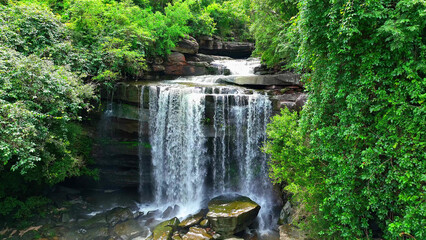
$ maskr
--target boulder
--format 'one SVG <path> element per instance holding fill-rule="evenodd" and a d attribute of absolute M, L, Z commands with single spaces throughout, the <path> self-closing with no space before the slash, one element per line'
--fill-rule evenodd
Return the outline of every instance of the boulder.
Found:
<path fill-rule="evenodd" d="M 261 87 L 265 88 L 265 87 L 274 85 L 279 86 L 289 86 L 293 85 L 302 86 L 299 75 L 289 72 L 288 73 L 272 75 L 261 75 L 245 76 L 229 77 L 221 79 L 224 82 L 242 86 L 257 87 Z"/>
<path fill-rule="evenodd" d="M 199 45 L 197 41 L 192 37 L 189 36 L 185 38 L 180 40 L 172 51 L 181 53 L 186 54 L 190 54 L 194 55 L 198 53 L 199 47 Z"/>
<path fill-rule="evenodd" d="M 157 210 L 148 211 L 146 214 L 140 216 L 138 219 L 142 220 L 145 219 L 155 218 L 155 217 L 160 215 L 161 213 L 161 211 L 157 209 Z"/>
<path fill-rule="evenodd" d="M 168 56 L 166 64 L 169 65 L 173 64 L 178 65 L 185 65 L 186 63 L 186 59 L 184 54 L 176 52 L 173 52 Z"/>
<path fill-rule="evenodd" d="M 187 57 L 183 54 L 178 52 L 174 52 L 169 55 L 167 60 L 164 64 L 164 69 L 156 65 L 156 72 L 164 71 L 164 74 L 172 76 L 195 76 L 208 75 L 223 74 L 224 70 L 221 69 L 224 67 L 209 63 L 216 59 L 220 59 L 224 57 L 213 56 L 209 57 L 205 55 L 187 55 Z M 134 100 L 134 97 L 130 99 Z M 197 56 L 202 56 L 201 58 Z M 152 70 L 154 71 L 154 67 Z"/>
<path fill-rule="evenodd" d="M 273 69 L 267 67 L 267 65 L 263 64 L 261 64 L 261 65 L 254 68 L 254 73 L 257 75 L 268 75 L 276 73 L 277 72 Z"/>
<path fill-rule="evenodd" d="M 144 222 L 145 226 L 146 226 L 150 229 L 152 230 L 153 229 L 161 223 L 161 221 L 155 218 L 150 218 L 144 221 L 141 222 Z"/>
<path fill-rule="evenodd" d="M 131 210 L 129 208 L 117 207 L 111 210 L 106 213 L 106 219 L 107 223 L 111 226 L 113 226 L 119 222 L 122 222 L 133 218 L 133 214 Z"/>
<path fill-rule="evenodd" d="M 225 237 L 230 236 L 234 234 L 242 231 L 252 223 L 257 216 L 260 209 L 260 206 L 249 198 L 241 195 L 233 194 L 235 195 L 222 195 L 212 199 L 208 204 L 209 211 L 207 215 L 210 225 L 214 231 Z"/>
<path fill-rule="evenodd" d="M 194 215 L 192 215 L 188 217 L 179 224 L 179 227 L 185 228 L 186 227 L 190 227 L 198 224 L 202 221 L 204 217 L 207 212 L 206 210 L 203 210 L 198 213 Z"/>
<path fill-rule="evenodd" d="M 165 64 L 165 68 L 164 73 L 168 75 L 177 76 L 194 76 L 205 75 L 207 72 L 207 68 L 205 64 L 199 63 L 190 62 L 190 63 L 187 62 L 185 56 L 181 53 L 175 52 L 168 56 L 168 60 Z"/>
<path fill-rule="evenodd" d="M 127 221 L 119 223 L 114 226 L 112 230 L 112 235 L 124 240 L 133 239 L 140 236 L 145 236 L 145 238 L 148 234 L 149 230 L 146 228 L 141 227 L 136 220 L 132 219 Z"/>
<path fill-rule="evenodd" d="M 148 239 L 155 240 L 170 240 L 172 236 L 173 233 L 177 227 L 179 223 L 179 221 L 176 217 L 169 220 L 163 222 L 158 225 L 153 229 L 152 234 Z"/>
<path fill-rule="evenodd" d="M 179 212 L 180 208 L 178 205 L 177 205 L 172 206 L 174 207 L 170 206 L 163 212 L 162 217 L 164 219 L 170 218 L 174 216 Z"/>
<path fill-rule="evenodd" d="M 69 214 L 70 213 L 63 213 L 61 217 L 61 222 L 63 223 L 67 223 L 71 221 L 72 219 Z"/>
<path fill-rule="evenodd" d="M 279 110 L 285 107 L 289 109 L 291 111 L 292 109 L 293 111 L 296 105 L 295 102 L 287 101 L 273 101 L 273 110 L 277 112 L 281 111 Z"/>
<path fill-rule="evenodd" d="M 103 227 L 108 225 L 106 219 L 106 215 L 105 213 L 101 213 L 79 223 L 78 225 L 82 228 L 86 229 Z"/>
<path fill-rule="evenodd" d="M 214 237 L 205 230 L 206 229 L 195 227 L 191 227 L 188 232 L 181 238 L 184 240 L 208 240 L 213 238 Z"/>

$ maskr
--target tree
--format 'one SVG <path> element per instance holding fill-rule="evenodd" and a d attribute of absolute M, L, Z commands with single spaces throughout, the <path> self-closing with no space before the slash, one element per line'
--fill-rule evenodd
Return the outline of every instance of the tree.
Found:
<path fill-rule="evenodd" d="M 297 25 L 301 41 L 295 62 L 304 73 L 309 99 L 301 118 L 299 127 L 302 134 L 309 143 L 310 155 L 320 167 L 319 173 L 325 173 L 323 184 L 318 186 L 316 197 L 320 195 L 319 213 L 317 217 L 323 220 L 322 236 L 335 236 L 348 239 L 380 236 L 390 239 L 413 237 L 420 239 L 425 238 L 426 212 L 424 201 L 426 162 L 426 110 L 425 106 L 426 90 L 426 20 L 426 3 L 422 1 L 403 0 L 399 1 L 384 0 L 380 1 L 324 1 L 302 0 L 299 5 L 299 19 Z"/>

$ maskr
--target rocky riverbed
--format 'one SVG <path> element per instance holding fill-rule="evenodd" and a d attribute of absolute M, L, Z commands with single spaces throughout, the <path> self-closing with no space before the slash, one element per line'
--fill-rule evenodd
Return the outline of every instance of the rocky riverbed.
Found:
<path fill-rule="evenodd" d="M 180 240 L 191 239 L 195 240 L 210 239 L 257 239 L 261 236 L 256 232 L 256 217 L 261 207 L 249 198 L 236 194 L 219 196 L 212 199 L 201 209 L 194 209 L 194 214 L 183 216 L 178 205 L 157 207 L 146 204 L 141 204 L 136 201 L 137 196 L 127 191 L 101 191 L 81 192 L 77 190 L 63 187 L 59 187 L 52 197 L 56 200 L 50 206 L 46 215 L 34 218 L 27 228 L 17 229 L 7 228 L 0 231 L 0 236 L 5 239 L 52 239 L 76 240 L 80 239 L 91 240 L 115 239 L 120 240 L 140 239 L 163 240 Z M 278 232 L 268 235 L 268 239 L 278 239 Z"/>

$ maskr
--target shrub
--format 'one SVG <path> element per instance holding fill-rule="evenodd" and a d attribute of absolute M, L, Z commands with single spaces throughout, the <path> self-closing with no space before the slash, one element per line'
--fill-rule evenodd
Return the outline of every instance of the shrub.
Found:
<path fill-rule="evenodd" d="M 252 24 L 250 28 L 256 42 L 256 48 L 254 52 L 254 55 L 260 56 L 262 61 L 270 67 L 273 67 L 285 61 L 287 68 L 291 68 L 297 56 L 297 50 L 299 46 L 297 22 L 299 18 L 298 13 L 299 13 L 297 5 L 299 1 L 295 0 L 287 0 L 283 1 L 279 0 L 255 0 L 252 4 L 252 8 L 254 13 L 252 19 Z"/>
<path fill-rule="evenodd" d="M 0 5 L 0 42 L 2 42 L 3 46 L 11 48 L 26 55 L 35 54 L 40 54 L 46 47 L 53 46 L 61 42 L 65 39 L 65 28 L 58 18 L 46 7 L 35 3 L 34 3 L 18 3 L 4 6 Z"/>
<path fill-rule="evenodd" d="M 309 71 L 304 75 L 309 98 L 300 122 L 300 130 L 305 141 L 309 141 L 309 156 L 313 156 L 314 173 L 324 175 L 323 184 L 314 189 L 321 202 L 316 206 L 320 211 L 317 217 L 322 223 L 321 237 L 331 237 L 347 239 L 381 237 L 388 239 L 409 238 L 423 239 L 426 235 L 424 230 L 426 211 L 424 201 L 426 162 L 426 110 L 425 106 L 426 88 L 426 47 L 424 39 L 426 26 L 425 18 L 426 6 L 425 1 L 317 1 L 305 0 L 300 2 L 299 19 L 297 23 L 301 41 L 296 62 L 303 69 Z M 272 166 L 291 166 L 287 169 L 273 170 L 278 176 L 299 184 L 298 178 L 289 178 L 294 170 L 302 176 L 306 171 L 291 165 L 298 157 L 302 163 L 310 163 L 309 158 L 290 156 L 289 152 L 295 152 L 301 146 L 288 144 L 293 142 L 287 138 L 299 139 L 300 135 L 289 136 L 283 131 L 277 136 L 273 136 L 273 142 L 283 136 L 283 143 L 277 142 L 291 150 L 272 149 L 272 156 L 280 160 Z M 300 183 L 306 188 L 311 183 Z"/>

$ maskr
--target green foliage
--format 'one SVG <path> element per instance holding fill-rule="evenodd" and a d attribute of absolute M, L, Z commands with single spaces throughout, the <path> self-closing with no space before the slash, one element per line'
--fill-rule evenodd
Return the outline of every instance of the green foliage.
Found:
<path fill-rule="evenodd" d="M 213 1 L 207 2 L 192 0 L 165 1 L 131 0 L 116 1 L 112 0 L 29 0 L 15 1 L 1 1 L 0 8 L 0 182 L 0 218 L 12 217 L 17 219 L 31 217 L 35 209 L 45 204 L 44 200 L 34 196 L 43 191 L 44 186 L 59 183 L 66 178 L 83 174 L 96 176 L 96 172 L 86 167 L 90 160 L 91 140 L 80 126 L 74 122 L 81 120 L 81 112 L 90 108 L 89 100 L 93 97 L 94 85 L 83 83 L 82 79 L 94 83 L 101 82 L 106 85 L 112 85 L 114 81 L 126 78 L 138 78 L 144 74 L 147 60 L 158 56 L 167 57 L 178 41 L 188 35 L 194 36 L 219 34 L 228 39 L 237 36 L 242 39 L 247 37 L 249 1 L 245 0 Z M 11 181 L 15 184 L 4 184 Z"/>
<path fill-rule="evenodd" d="M 299 45 L 297 23 L 299 18 L 297 5 L 299 1 L 297 0 L 256 0 L 252 2 L 252 7 L 254 14 L 251 27 L 250 28 L 256 41 L 256 49 L 254 54 L 260 56 L 263 62 L 272 67 L 281 63 L 282 62 L 286 62 L 289 68 L 296 58 Z"/>
<path fill-rule="evenodd" d="M 26 55 L 33 54 L 40 54 L 46 47 L 53 46 L 63 41 L 65 37 L 65 29 L 60 21 L 47 7 L 33 3 L 26 4 L 15 4 L 8 6 L 4 6 L 0 5 L 0 42 L 2 42 L 3 46 L 14 49 Z"/>
<path fill-rule="evenodd" d="M 146 59 L 151 59 L 158 56 L 165 57 L 169 54 L 179 40 L 188 35 L 199 36 L 216 34 L 227 39 L 237 38 L 242 40 L 251 38 L 248 33 L 249 11 L 249 1 L 245 0 L 213 1 L 206 3 L 194 0 L 160 1 L 150 2 L 145 0 L 137 1 L 127 0 L 121 1 L 107 0 L 42 0 L 32 1 L 25 0 L 18 2 L 14 2 L 1 7 L 0 20 L 0 41 L 4 42 L 7 46 L 27 55 L 34 54 L 42 58 L 49 58 L 57 65 L 68 65 L 71 71 L 76 72 L 89 79 L 102 82 L 109 82 L 127 78 L 137 78 L 143 76 L 146 65 Z M 58 15 L 53 15 L 51 9 Z"/>
<path fill-rule="evenodd" d="M 67 23 L 74 46 L 88 52 L 82 58 L 86 61 L 80 66 L 75 66 L 75 70 L 79 70 L 91 76 L 98 76 L 97 80 L 101 80 L 106 71 L 117 73 L 117 77 L 123 77 L 130 76 L 134 77 L 141 76 L 145 67 L 146 46 L 150 40 L 150 34 L 140 20 L 144 16 L 140 8 L 136 6 L 130 1 L 114 2 L 116 1 L 86 0 L 77 0 L 72 2 L 62 17 Z M 70 62 L 67 58 L 64 62 Z M 60 51 L 61 56 L 64 51 Z"/>
<path fill-rule="evenodd" d="M 299 180 L 291 175 L 297 168 L 287 162 L 303 161 L 297 165 L 309 164 L 314 158 L 315 172 L 324 176 L 323 184 L 318 184 L 314 196 L 321 201 L 316 206 L 313 199 L 305 200 L 320 211 L 316 217 L 322 224 L 321 238 L 332 237 L 348 239 L 365 238 L 381 235 L 386 239 L 425 238 L 426 208 L 424 202 L 426 161 L 426 110 L 425 106 L 426 90 L 426 20 L 426 2 L 402 0 L 398 1 L 324 1 L 302 0 L 299 5 L 298 19 L 296 24 L 301 42 L 297 49 L 298 55 L 294 61 L 301 70 L 305 70 L 305 80 L 309 98 L 296 132 L 300 131 L 305 141 L 309 141 L 307 156 L 285 158 L 300 148 L 299 144 L 292 147 L 292 138 L 299 139 L 299 134 L 287 135 L 282 132 L 278 136 L 272 135 L 272 146 L 274 174 L 299 184 Z M 282 150 L 282 159 L 280 153 L 280 145 L 293 150 Z M 293 167 L 289 169 L 278 169 L 281 165 Z M 273 142 L 282 135 L 283 142 Z M 305 169 L 297 174 L 305 174 Z"/>
<path fill-rule="evenodd" d="M 51 201 L 46 198 L 38 196 L 30 197 L 22 201 L 12 197 L 6 197 L 2 202 L 2 208 L 0 208 L 0 215 L 6 216 L 10 216 L 12 218 L 17 220 L 22 219 L 28 219 L 38 214 L 44 213 L 44 207 Z"/>
<path fill-rule="evenodd" d="M 235 40 L 247 40 L 252 39 L 248 29 L 250 21 L 250 6 L 246 3 L 249 1 L 235 0 L 231 0 L 229 1 L 224 1 L 221 3 L 213 1 L 212 3 L 205 7 L 205 13 L 209 15 L 214 20 L 216 29 L 215 34 L 226 39 Z"/>
<path fill-rule="evenodd" d="M 68 171 L 52 173 L 49 169 L 56 166 L 57 159 L 61 159 L 73 162 L 75 160 L 69 153 L 67 149 L 68 142 L 64 137 L 66 123 L 71 120 L 79 120 L 79 111 L 90 106 L 84 101 L 91 97 L 93 89 L 90 85 L 83 85 L 80 79 L 64 68 L 55 66 L 51 62 L 42 60 L 33 55 L 27 57 L 9 48 L 0 47 L 0 119 L 2 128 L 0 128 L 0 160 L 3 165 L 11 164 L 10 169 L 14 171 L 19 171 L 23 175 L 38 165 L 42 165 L 46 168 L 44 177 L 51 182 L 61 181 L 67 175 Z"/>
<path fill-rule="evenodd" d="M 38 196 L 45 186 L 58 183 L 68 177 L 86 174 L 94 176 L 96 172 L 85 167 L 90 159 L 90 141 L 79 125 L 72 123 L 81 120 L 80 113 L 84 110 L 90 109 L 89 100 L 93 98 L 93 86 L 83 83 L 77 74 L 70 72 L 70 68 L 58 65 L 81 66 L 81 57 L 76 49 L 68 39 L 68 29 L 50 10 L 46 5 L 26 1 L 22 3 L 11 2 L 5 5 L 0 5 L 0 161 L 0 219 L 9 221 L 14 219 L 22 221 L 40 212 L 40 208 L 47 204 L 47 199 Z M 59 50 L 64 51 L 62 55 Z"/>
<path fill-rule="evenodd" d="M 215 32 L 216 28 L 216 23 L 215 23 L 213 18 L 205 11 L 205 5 L 204 7 L 201 1 L 187 1 L 191 10 L 192 16 L 192 18 L 188 20 L 188 25 L 190 28 L 191 33 L 190 34 L 196 37 L 201 36 L 210 36 Z"/>
<path fill-rule="evenodd" d="M 173 2 L 173 0 L 148 0 L 149 4 L 149 5 L 144 4 L 144 7 L 151 6 L 154 12 L 157 11 L 163 11 L 165 7 L 169 4 Z M 136 0 L 135 3 L 140 6 L 137 2 L 140 0 Z"/>
<path fill-rule="evenodd" d="M 272 118 L 272 122 L 268 126 L 267 130 L 268 140 L 265 145 L 263 150 L 270 155 L 270 166 L 271 172 L 270 176 L 276 184 L 286 184 L 285 189 L 295 194 L 310 194 L 315 193 L 318 186 L 321 182 L 321 169 L 316 159 L 311 157 L 309 153 L 309 142 L 301 132 L 299 126 L 300 117 L 297 112 L 291 113 L 287 108 L 281 109 L 281 115 L 276 115 Z"/>
<path fill-rule="evenodd" d="M 88 149 L 76 148 L 76 138 L 81 135 L 68 123 L 73 120 L 80 120 L 79 113 L 84 108 L 90 108 L 86 100 L 92 97 L 93 88 L 89 85 L 83 85 L 80 79 L 63 67 L 54 66 L 50 61 L 42 60 L 34 55 L 26 56 L 10 48 L 0 47 L 0 177 L 0 200 L 1 204 L 0 215 L 11 216 L 18 219 L 31 216 L 33 210 L 46 202 L 38 197 L 24 198 L 39 193 L 44 183 L 54 184 L 64 180 L 64 178 L 92 172 L 85 168 Z M 3 184 L 7 182 L 12 184 Z"/>
<path fill-rule="evenodd" d="M 164 14 L 160 12 L 157 12 L 152 14 L 148 14 L 145 21 L 146 21 L 147 27 L 153 34 L 154 41 L 153 42 L 153 46 L 150 50 L 150 54 L 153 56 L 164 56 L 168 55 L 175 46 L 179 39 L 190 33 L 190 29 L 187 24 L 192 15 L 190 11 L 189 6 L 187 1 L 177 1 L 173 4 L 168 4 L 164 10 Z"/>

